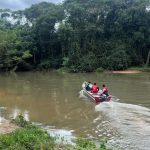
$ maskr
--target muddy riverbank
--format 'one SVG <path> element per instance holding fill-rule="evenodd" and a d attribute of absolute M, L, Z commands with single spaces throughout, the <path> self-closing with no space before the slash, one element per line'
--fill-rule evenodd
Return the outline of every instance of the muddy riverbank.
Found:
<path fill-rule="evenodd" d="M 10 133 L 17 129 L 18 127 L 14 124 L 9 121 L 4 119 L 0 119 L 0 134 L 5 134 Z"/>
<path fill-rule="evenodd" d="M 112 73 L 119 74 L 134 74 L 141 73 L 141 71 L 135 70 L 126 70 L 122 71 L 112 71 Z"/>

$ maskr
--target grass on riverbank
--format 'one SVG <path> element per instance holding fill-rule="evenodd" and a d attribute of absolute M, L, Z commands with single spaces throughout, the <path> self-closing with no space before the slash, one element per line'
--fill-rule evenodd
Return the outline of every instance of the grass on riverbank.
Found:
<path fill-rule="evenodd" d="M 132 70 L 144 72 L 150 72 L 150 67 L 132 67 L 127 70 Z"/>
<path fill-rule="evenodd" d="M 121 70 L 115 71 L 104 70 L 103 68 L 99 68 L 95 71 L 99 73 L 104 72 L 128 72 L 126 73 L 134 71 L 137 72 L 150 72 L 150 67 L 131 67 L 125 70 Z"/>
<path fill-rule="evenodd" d="M 117 72 L 122 71 L 133 71 L 146 72 L 150 72 L 150 67 L 131 67 L 125 70 L 120 70 Z M 73 71 L 68 68 L 63 67 L 59 69 L 56 71 L 63 73 L 76 73 L 79 71 Z M 100 73 L 107 72 L 105 73 L 109 72 L 108 73 L 113 71 L 106 70 L 100 67 L 101 68 L 97 68 L 95 71 L 96 73 Z"/>
<path fill-rule="evenodd" d="M 16 124 L 20 126 L 21 127 L 14 132 L 8 134 L 2 135 L 0 135 L 0 149 L 5 150 L 107 150 L 106 145 L 105 147 L 106 141 L 101 141 L 99 145 L 100 146 L 96 146 L 95 142 L 91 141 L 93 140 L 84 139 L 80 139 L 78 138 L 75 143 L 75 146 L 67 144 L 60 143 L 56 143 L 56 138 L 51 137 L 45 130 L 38 127 L 29 122 L 25 121 L 23 117 L 20 115 L 19 115 L 16 120 L 12 121 Z"/>

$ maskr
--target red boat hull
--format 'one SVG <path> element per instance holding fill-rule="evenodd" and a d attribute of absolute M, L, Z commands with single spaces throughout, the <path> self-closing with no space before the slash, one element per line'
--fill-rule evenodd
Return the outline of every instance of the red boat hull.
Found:
<path fill-rule="evenodd" d="M 84 82 L 82 86 L 84 95 L 86 95 L 88 97 L 97 104 L 98 104 L 105 101 L 106 103 L 106 101 L 110 101 L 111 100 L 111 96 L 106 96 L 108 97 L 103 98 L 100 96 L 102 91 L 103 90 L 99 90 L 99 92 L 97 93 L 91 93 L 91 92 L 86 90 L 85 87 L 85 83 L 87 82 Z"/>

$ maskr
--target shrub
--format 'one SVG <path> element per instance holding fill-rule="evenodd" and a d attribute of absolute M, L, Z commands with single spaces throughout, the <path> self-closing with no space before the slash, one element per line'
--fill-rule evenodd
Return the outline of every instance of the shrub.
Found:
<path fill-rule="evenodd" d="M 104 68 L 108 69 L 109 70 L 123 70 L 128 68 L 130 61 L 128 57 L 128 56 L 125 51 L 121 50 L 122 51 L 118 51 L 114 53 L 113 54 L 106 58 L 106 62 Z"/>
<path fill-rule="evenodd" d="M 97 64 L 97 60 L 96 55 L 92 52 L 90 52 L 80 58 L 80 71 L 83 72 L 91 72 L 95 70 L 98 66 Z"/>
<path fill-rule="evenodd" d="M 93 141 L 90 139 L 91 140 L 87 139 L 79 138 L 76 140 L 76 144 L 75 149 L 78 150 L 110 150 L 106 148 L 106 146 L 107 140 L 104 138 L 97 143 L 97 144 Z"/>
<path fill-rule="evenodd" d="M 104 70 L 101 66 L 100 68 L 98 68 L 97 67 L 96 72 L 100 73 L 105 71 Z"/>
<path fill-rule="evenodd" d="M 79 138 L 78 140 L 77 138 L 76 144 L 76 148 L 81 149 L 79 148 L 90 149 L 95 149 L 96 147 L 95 143 L 90 140 L 86 139 Z"/>
<path fill-rule="evenodd" d="M 32 125 L 30 125 L 25 128 L 22 128 L 18 129 L 13 133 L 6 135 L 1 135 L 0 138 L 0 149 L 15 150 L 38 150 L 42 149 L 45 150 L 49 150 L 53 149 L 55 145 L 54 143 L 54 139 L 48 135 L 48 133 L 43 130 L 36 127 Z"/>
<path fill-rule="evenodd" d="M 58 137 L 53 138 L 44 130 L 38 127 L 33 125 L 25 120 L 23 116 L 21 115 L 20 115 L 14 120 L 13 121 L 17 124 L 24 128 L 20 128 L 15 131 L 15 132 L 5 135 L 0 135 L 0 149 L 9 150 L 58 150 L 56 149 L 65 150 L 104 150 L 108 150 L 106 147 L 106 140 L 103 140 L 98 143 L 100 144 L 96 146 L 95 142 L 91 141 L 93 140 L 79 138 L 76 140 L 76 144 L 75 146 L 67 144 L 63 144 L 63 137 L 61 143 L 55 143 L 57 138 Z"/>
<path fill-rule="evenodd" d="M 55 59 L 51 58 L 47 60 L 43 60 L 40 64 L 38 64 L 37 68 L 40 70 L 48 70 L 52 68 L 57 68 L 55 69 L 59 68 L 61 63 L 59 59 Z"/>
<path fill-rule="evenodd" d="M 143 72 L 150 72 L 150 67 L 144 67 L 143 70 Z"/>
<path fill-rule="evenodd" d="M 63 61 L 62 66 L 64 67 L 68 67 L 69 65 L 69 58 L 67 57 L 63 57 Z"/>
<path fill-rule="evenodd" d="M 25 127 L 30 124 L 29 123 L 29 122 L 25 120 L 23 116 L 21 114 L 17 116 L 17 118 L 12 120 L 12 123 L 14 123 L 19 126 L 21 127 Z"/>

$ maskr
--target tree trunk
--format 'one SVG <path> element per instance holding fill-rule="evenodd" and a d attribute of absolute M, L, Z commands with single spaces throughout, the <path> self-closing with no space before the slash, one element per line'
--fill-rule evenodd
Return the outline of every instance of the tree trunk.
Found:
<path fill-rule="evenodd" d="M 149 62 L 150 58 L 150 52 L 149 50 L 146 63 L 146 67 L 148 67 Z"/>

